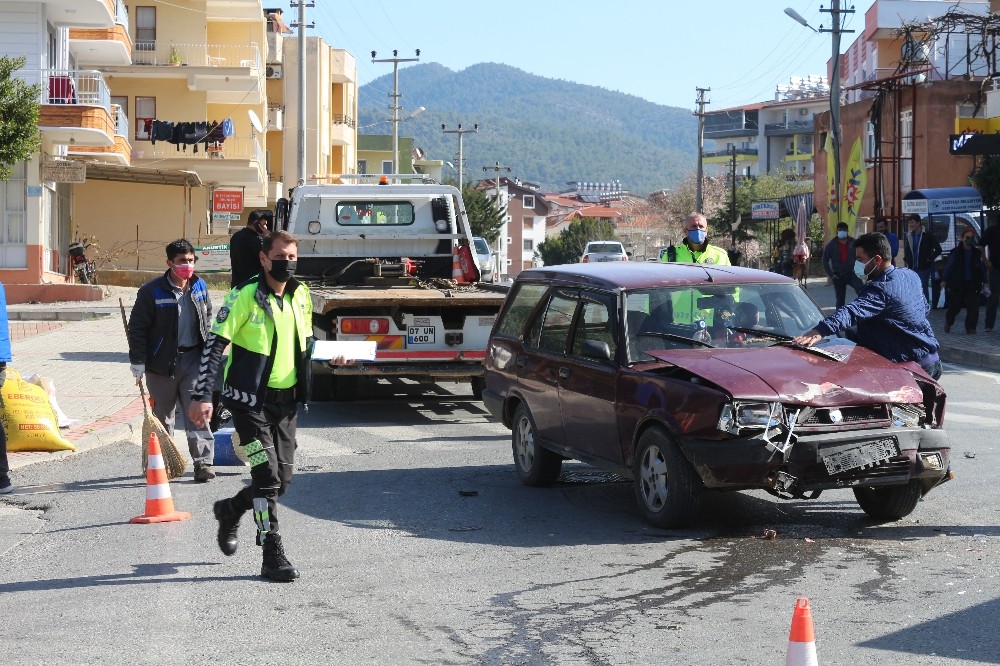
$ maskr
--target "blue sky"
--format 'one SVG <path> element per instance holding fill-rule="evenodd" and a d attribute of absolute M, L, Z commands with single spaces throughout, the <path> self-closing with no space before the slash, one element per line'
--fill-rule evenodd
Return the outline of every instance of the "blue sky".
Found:
<path fill-rule="evenodd" d="M 458 2 L 450 0 L 315 0 L 316 7 L 308 9 L 307 20 L 316 23 L 315 32 L 331 45 L 354 53 L 358 64 L 360 86 L 392 71 L 392 64 L 371 62 L 370 51 L 376 50 L 380 59 L 398 48 L 400 57 L 412 57 L 416 48 L 421 50 L 420 63 L 436 62 L 456 71 L 481 62 L 501 62 L 537 75 L 601 87 L 634 95 L 659 104 L 694 109 L 695 87 L 711 87 L 709 110 L 773 98 L 775 86 L 794 76 L 825 75 L 832 48 L 829 34 L 816 34 L 783 14 L 784 7 L 793 7 L 815 27 L 829 27 L 829 15 L 819 12 L 820 5 L 829 7 L 829 0 L 620 0 L 616 3 L 587 0 L 543 0 L 530 3 Z M 847 17 L 846 29 L 861 30 L 870 0 L 855 2 L 856 14 Z M 270 6 L 284 6 L 286 23 L 294 22 L 297 11 L 280 2 Z M 363 106 L 387 103 L 381 98 L 361 101 Z M 858 36 L 844 34 L 842 51 Z"/>

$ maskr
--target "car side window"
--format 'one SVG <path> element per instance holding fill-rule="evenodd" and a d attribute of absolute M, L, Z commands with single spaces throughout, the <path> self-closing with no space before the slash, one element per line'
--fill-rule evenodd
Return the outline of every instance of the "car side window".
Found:
<path fill-rule="evenodd" d="M 533 324 L 527 340 L 528 345 L 542 350 L 561 354 L 565 353 L 573 319 L 579 299 L 575 291 L 559 289 L 553 292 L 542 313 Z"/>
<path fill-rule="evenodd" d="M 515 285 L 513 292 L 508 298 L 508 304 L 497 329 L 496 336 L 516 337 L 520 336 L 529 317 L 546 292 L 548 287 L 542 284 L 523 282 Z"/>
<path fill-rule="evenodd" d="M 610 351 L 612 360 L 616 357 L 615 309 L 613 300 L 610 296 L 582 292 L 581 297 L 581 307 L 573 335 L 572 354 L 580 357 L 584 341 L 594 341 L 606 343 Z"/>

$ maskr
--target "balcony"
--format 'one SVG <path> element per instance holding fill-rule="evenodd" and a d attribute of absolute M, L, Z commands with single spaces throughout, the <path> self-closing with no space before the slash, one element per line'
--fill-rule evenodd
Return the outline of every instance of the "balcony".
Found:
<path fill-rule="evenodd" d="M 115 8 L 115 0 L 45 0 L 44 5 L 45 19 L 55 27 L 102 28 L 110 27 L 114 24 Z M 39 5 L 38 0 L 10 0 L 15 4 Z"/>
<path fill-rule="evenodd" d="M 769 123 L 765 125 L 765 136 L 788 136 L 798 134 L 812 134 L 815 126 L 814 120 L 809 120 L 773 123 Z"/>
<path fill-rule="evenodd" d="M 150 143 L 142 142 L 141 159 L 136 154 L 133 162 L 138 166 L 154 163 L 158 168 L 190 170 L 196 172 L 203 181 L 229 185 L 241 185 L 261 187 L 265 185 L 264 157 L 257 135 L 236 135 L 228 138 L 216 147 L 203 144 L 180 146 L 164 142 Z"/>
<path fill-rule="evenodd" d="M 262 16 L 261 9 L 261 4 L 259 0 L 206 0 L 206 12 L 210 20 L 227 21 L 250 21 L 261 20 Z"/>
<path fill-rule="evenodd" d="M 206 103 L 242 104 L 261 104 L 264 98 L 264 90 L 260 82 L 262 66 L 259 49 L 256 44 L 174 44 L 140 41 L 134 46 L 131 66 L 125 67 L 112 66 L 104 68 L 105 72 L 122 77 L 179 79 L 186 79 L 188 90 L 206 92 Z"/>
<path fill-rule="evenodd" d="M 68 155 L 93 158 L 99 161 L 107 162 L 129 166 L 131 162 L 131 146 L 129 142 L 129 126 L 128 117 L 120 105 L 111 105 L 114 121 L 114 145 L 97 147 L 73 145 L 69 146 Z"/>
<path fill-rule="evenodd" d="M 335 84 L 341 84 L 355 82 L 357 75 L 357 70 L 356 61 L 352 53 L 342 49 L 331 49 L 331 63 L 330 70 L 331 82 Z"/>
<path fill-rule="evenodd" d="M 268 120 L 267 131 L 272 132 L 283 131 L 283 122 L 284 110 L 281 106 L 268 107 Z"/>
<path fill-rule="evenodd" d="M 129 32 L 129 23 L 127 9 L 123 0 L 116 0 L 114 26 L 107 28 L 70 28 L 69 33 L 69 47 L 78 64 L 84 66 L 131 65 L 133 44 Z"/>
<path fill-rule="evenodd" d="M 356 142 L 356 121 L 353 117 L 342 114 L 334 114 L 331 119 L 330 140 L 332 145 L 348 145 Z"/>
<path fill-rule="evenodd" d="M 15 74 L 27 83 L 40 86 L 40 105 L 38 125 L 44 141 L 57 145 L 70 145 L 108 147 L 114 145 L 114 119 L 110 102 L 110 92 L 101 73 L 93 70 L 75 70 L 50 69 L 46 70 L 20 70 Z"/>
<path fill-rule="evenodd" d="M 283 48 L 284 36 L 281 32 L 269 31 L 267 34 L 267 55 L 266 62 L 269 64 L 280 64 L 284 62 L 283 53 Z"/>
<path fill-rule="evenodd" d="M 703 151 L 703 158 L 718 157 L 731 158 L 733 154 L 732 148 L 727 150 Z M 758 149 L 754 148 L 738 148 L 735 152 L 737 159 L 742 156 L 749 156 L 758 157 Z"/>
<path fill-rule="evenodd" d="M 276 176 L 269 176 L 267 196 L 269 202 L 273 202 L 280 198 L 288 196 L 283 183 L 280 179 L 275 181 Z"/>

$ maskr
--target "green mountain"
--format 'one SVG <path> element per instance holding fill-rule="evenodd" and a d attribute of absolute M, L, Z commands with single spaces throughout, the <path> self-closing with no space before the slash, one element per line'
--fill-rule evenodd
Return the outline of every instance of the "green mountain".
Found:
<path fill-rule="evenodd" d="M 601 88 L 533 75 L 506 65 L 491 63 L 476 64 L 457 73 L 435 62 L 402 68 L 398 72 L 403 117 L 422 105 L 426 111 L 399 124 L 400 137 L 414 137 L 414 145 L 423 149 L 427 158 L 457 163 L 458 136 L 441 132 L 442 123 L 455 130 L 460 122 L 467 129 L 478 123 L 480 132 L 463 135 L 464 175 L 466 182 L 496 175 L 494 170 L 484 173 L 483 168 L 498 163 L 512 168 L 509 176 L 542 185 L 543 190 L 563 190 L 569 181 L 602 182 L 617 180 L 630 192 L 641 194 L 672 186 L 696 168 L 697 121 L 689 110 L 655 104 L 634 96 Z M 391 72 L 359 88 L 359 133 L 392 134 L 389 108 L 393 85 Z"/>

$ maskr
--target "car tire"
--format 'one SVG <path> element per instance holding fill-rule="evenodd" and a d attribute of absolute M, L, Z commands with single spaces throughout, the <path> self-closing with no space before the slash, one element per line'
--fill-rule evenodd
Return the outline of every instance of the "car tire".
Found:
<path fill-rule="evenodd" d="M 922 495 L 922 487 L 919 480 L 912 480 L 905 485 L 895 486 L 861 486 L 853 489 L 856 500 L 863 511 L 871 517 L 880 520 L 898 520 L 907 516 L 914 510 Z"/>
<path fill-rule="evenodd" d="M 522 403 L 516 408 L 512 422 L 512 450 L 516 472 L 522 483 L 531 486 L 540 487 L 552 485 L 557 479 L 561 471 L 562 459 L 559 455 L 541 446 L 533 419 L 528 408 Z"/>
<path fill-rule="evenodd" d="M 475 400 L 481 401 L 483 397 L 483 392 L 485 388 L 486 384 L 484 377 L 473 377 L 469 379 L 473 396 Z"/>
<path fill-rule="evenodd" d="M 650 428 L 643 433 L 639 439 L 633 466 L 633 477 L 634 491 L 639 510 L 645 520 L 657 528 L 674 529 L 690 525 L 697 517 L 700 504 L 701 483 L 694 470 L 667 433 L 659 428 Z"/>

